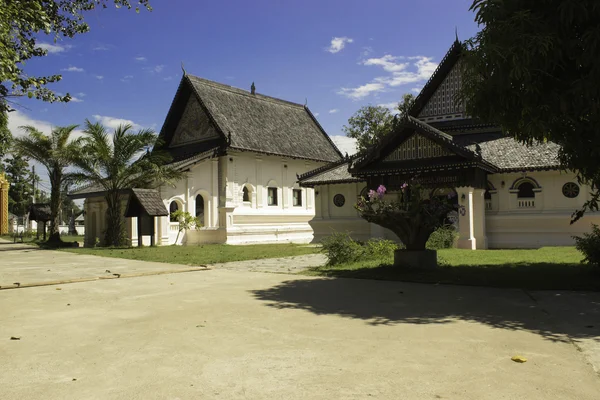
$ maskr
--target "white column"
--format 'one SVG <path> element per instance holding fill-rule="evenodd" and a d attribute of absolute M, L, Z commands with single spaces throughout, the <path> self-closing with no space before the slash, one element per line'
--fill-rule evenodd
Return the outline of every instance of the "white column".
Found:
<path fill-rule="evenodd" d="M 476 189 L 472 187 L 459 187 L 457 191 L 459 203 L 459 233 L 458 248 L 475 250 L 487 248 L 487 243 L 485 223 L 485 210 L 484 189 Z"/>
<path fill-rule="evenodd" d="M 258 208 L 262 208 L 264 205 L 263 185 L 262 176 L 262 158 L 256 158 L 256 203 Z"/>
<path fill-rule="evenodd" d="M 209 204 L 211 205 L 207 213 L 208 217 L 206 223 L 207 227 L 218 227 L 218 217 L 219 195 L 219 189 L 218 174 L 219 162 L 218 158 L 213 158 L 211 161 L 212 174 L 211 175 L 212 180 L 211 184 L 212 196 L 212 200 Z"/>

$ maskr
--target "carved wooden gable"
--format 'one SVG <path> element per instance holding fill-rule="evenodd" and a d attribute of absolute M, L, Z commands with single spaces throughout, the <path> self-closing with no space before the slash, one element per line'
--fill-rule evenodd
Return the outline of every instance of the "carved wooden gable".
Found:
<path fill-rule="evenodd" d="M 418 134 L 415 134 L 409 138 L 384 159 L 384 161 L 400 161 L 422 159 L 435 158 L 439 157 L 450 156 L 454 154 L 430 139 Z"/>
<path fill-rule="evenodd" d="M 437 120 L 459 119 L 464 117 L 465 108 L 463 104 L 456 104 L 456 96 L 461 86 L 462 78 L 460 68 L 460 61 L 458 61 L 431 97 L 419 115 L 420 118 L 426 121 Z"/>
<path fill-rule="evenodd" d="M 202 141 L 219 137 L 219 135 L 198 101 L 194 96 L 190 96 L 188 100 L 184 111 L 179 121 L 170 144 L 172 146 L 177 146 L 189 143 Z"/>

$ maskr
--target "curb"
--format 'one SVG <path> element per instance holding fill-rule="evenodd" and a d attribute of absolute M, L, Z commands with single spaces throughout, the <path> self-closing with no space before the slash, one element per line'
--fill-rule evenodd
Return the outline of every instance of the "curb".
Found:
<path fill-rule="evenodd" d="M 0 291 L 5 290 L 38 287 L 57 285 L 63 284 L 87 282 L 102 280 L 109 280 L 127 278 L 150 276 L 180 273 L 203 271 L 207 271 L 212 269 L 204 265 L 196 267 L 181 269 L 139 273 L 129 274 L 121 274 L 117 276 L 112 275 L 108 276 L 81 278 L 66 280 L 62 280 L 43 282 L 28 283 L 19 285 L 12 284 L 7 286 L 0 286 Z"/>

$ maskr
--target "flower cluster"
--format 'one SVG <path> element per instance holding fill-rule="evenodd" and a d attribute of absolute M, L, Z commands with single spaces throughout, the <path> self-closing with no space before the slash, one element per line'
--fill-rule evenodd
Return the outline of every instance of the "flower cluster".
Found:
<path fill-rule="evenodd" d="M 368 197 L 370 201 L 373 201 L 377 199 L 382 200 L 385 194 L 387 189 L 384 185 L 380 185 L 377 190 L 378 191 L 370 190 L 368 193 Z"/>

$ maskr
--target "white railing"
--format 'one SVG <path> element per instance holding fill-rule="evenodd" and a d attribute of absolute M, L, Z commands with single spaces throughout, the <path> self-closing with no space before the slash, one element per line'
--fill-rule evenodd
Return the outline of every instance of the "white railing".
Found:
<path fill-rule="evenodd" d="M 518 199 L 518 203 L 517 204 L 518 208 L 535 208 L 535 199 Z"/>
<path fill-rule="evenodd" d="M 169 227 L 170 232 L 178 232 L 179 230 L 179 223 L 177 222 L 170 222 L 170 229 Z"/>
<path fill-rule="evenodd" d="M 486 199 L 485 202 L 485 210 L 487 211 L 491 211 L 492 209 L 492 200 L 490 199 Z"/>

